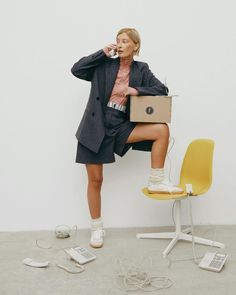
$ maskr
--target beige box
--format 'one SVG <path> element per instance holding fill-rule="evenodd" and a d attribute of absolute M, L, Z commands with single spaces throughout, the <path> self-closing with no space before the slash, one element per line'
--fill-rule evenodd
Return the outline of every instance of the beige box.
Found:
<path fill-rule="evenodd" d="M 130 121 L 137 122 L 152 122 L 157 123 L 155 122 L 170 123 L 171 121 L 171 112 L 172 100 L 172 96 L 131 96 L 130 99 Z"/>

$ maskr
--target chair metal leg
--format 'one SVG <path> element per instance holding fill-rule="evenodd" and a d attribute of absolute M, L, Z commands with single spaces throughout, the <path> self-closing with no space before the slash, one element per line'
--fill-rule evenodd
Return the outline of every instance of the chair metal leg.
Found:
<path fill-rule="evenodd" d="M 175 236 L 171 241 L 167 247 L 163 252 L 162 255 L 163 253 L 163 257 L 166 257 L 168 254 L 172 249 L 178 241 L 179 239 L 179 235 L 175 235 Z"/>
<path fill-rule="evenodd" d="M 220 248 L 224 248 L 226 246 L 222 243 L 221 243 L 214 241 L 198 237 L 194 236 L 194 242 L 200 244 L 212 246 Z M 191 235 L 186 234 L 182 233 L 180 237 L 181 240 L 190 241 L 192 242 L 193 236 Z"/>
<path fill-rule="evenodd" d="M 163 257 L 166 257 L 176 244 L 179 240 L 192 241 L 192 235 L 187 234 L 192 232 L 191 231 L 191 227 L 181 230 L 181 200 L 177 200 L 176 202 L 175 211 L 175 217 L 176 227 L 175 232 L 152 233 L 137 234 L 136 236 L 137 238 L 141 238 L 164 239 L 172 239 L 168 246 L 167 247 L 163 252 Z M 195 242 L 199 244 L 208 245 L 216 247 L 223 248 L 225 247 L 225 245 L 221 243 L 194 236 L 194 242 Z"/>
<path fill-rule="evenodd" d="M 164 232 L 162 233 L 151 233 L 137 234 L 136 237 L 139 238 L 143 238 L 143 239 L 147 238 L 156 239 L 156 238 L 163 239 L 173 238 L 177 235 L 176 234 L 175 232 Z"/>

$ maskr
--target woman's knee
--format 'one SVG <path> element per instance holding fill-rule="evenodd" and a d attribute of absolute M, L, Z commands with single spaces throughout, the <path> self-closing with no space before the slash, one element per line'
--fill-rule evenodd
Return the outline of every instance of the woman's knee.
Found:
<path fill-rule="evenodd" d="M 103 181 L 103 176 L 102 169 L 99 168 L 101 167 L 90 167 L 87 165 L 88 180 L 89 184 L 97 187 L 101 186 Z"/>
<path fill-rule="evenodd" d="M 157 139 L 169 139 L 169 128 L 168 124 L 164 123 L 158 123 L 155 125 L 156 129 L 156 135 Z"/>
<path fill-rule="evenodd" d="M 88 180 L 89 180 L 89 184 L 93 186 L 100 187 L 102 185 L 103 181 L 103 177 L 99 175 L 92 175 L 94 176 L 90 176 Z"/>
<path fill-rule="evenodd" d="M 100 173 L 92 173 L 94 172 L 90 173 L 89 172 L 88 179 L 89 184 L 94 185 L 92 186 L 100 187 L 102 185 L 103 181 L 103 175 Z"/>

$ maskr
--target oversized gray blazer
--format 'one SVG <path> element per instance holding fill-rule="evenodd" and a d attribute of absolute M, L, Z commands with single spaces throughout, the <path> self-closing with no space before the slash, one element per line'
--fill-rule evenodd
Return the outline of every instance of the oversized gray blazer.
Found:
<path fill-rule="evenodd" d="M 111 58 L 107 57 L 102 48 L 100 50 L 92 54 L 82 58 L 72 66 L 71 70 L 72 74 L 78 78 L 91 82 L 91 88 L 89 97 L 86 108 L 75 135 L 79 142 L 94 152 L 98 152 L 100 146 L 105 135 L 104 119 L 104 115 L 107 103 L 111 95 L 115 82 L 119 68 L 120 58 Z M 140 96 L 143 95 L 168 95 L 168 88 L 157 79 L 150 70 L 147 63 L 133 60 L 131 64 L 130 73 L 129 86 L 138 90 Z M 132 148 L 137 150 L 150 151 L 151 149 L 152 141 L 143 141 L 134 144 Z M 129 119 L 130 103 L 130 97 L 128 96 L 127 109 L 128 117 Z"/>

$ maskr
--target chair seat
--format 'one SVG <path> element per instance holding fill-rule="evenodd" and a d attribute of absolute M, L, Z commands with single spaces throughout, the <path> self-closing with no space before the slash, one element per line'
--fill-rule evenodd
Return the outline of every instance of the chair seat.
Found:
<path fill-rule="evenodd" d="M 162 193 L 149 193 L 147 187 L 144 187 L 142 190 L 142 191 L 147 197 L 159 200 L 164 200 L 177 199 L 181 199 L 187 197 L 187 194 L 185 190 L 183 193 L 179 194 Z"/>

